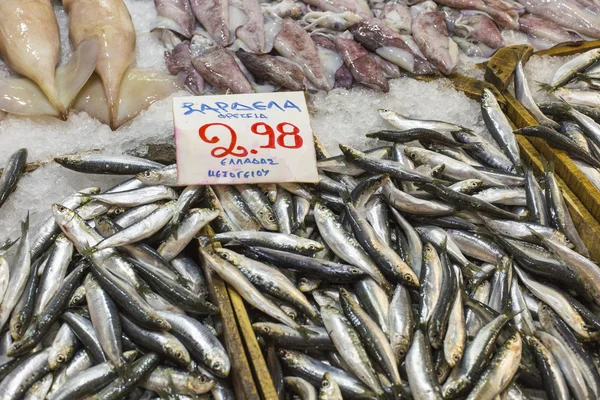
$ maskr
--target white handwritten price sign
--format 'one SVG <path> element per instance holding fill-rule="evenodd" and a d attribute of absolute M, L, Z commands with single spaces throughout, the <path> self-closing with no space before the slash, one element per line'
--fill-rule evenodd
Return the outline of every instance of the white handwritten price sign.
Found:
<path fill-rule="evenodd" d="M 174 98 L 173 102 L 178 178 L 179 184 L 222 184 L 284 182 L 318 182 L 318 177 L 312 131 L 303 91 L 236 95 L 203 96 Z"/>

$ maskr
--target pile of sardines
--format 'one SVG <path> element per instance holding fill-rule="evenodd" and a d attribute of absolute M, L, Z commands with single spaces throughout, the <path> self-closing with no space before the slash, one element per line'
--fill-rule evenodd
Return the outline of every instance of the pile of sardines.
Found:
<path fill-rule="evenodd" d="M 341 144 L 342 156 L 333 156 L 315 139 L 320 177 L 318 184 L 287 183 L 177 187 L 177 168 L 126 156 L 73 156 L 56 159 L 61 165 L 79 172 L 138 175 L 100 194 L 98 188 L 87 188 L 54 205 L 42 225 L 30 231 L 25 221 L 18 242 L 6 244 L 0 264 L 2 297 L 0 320 L 2 326 L 0 399 L 102 399 L 201 398 L 234 399 L 225 379 L 230 369 L 228 357 L 217 337 L 223 337 L 216 306 L 207 299 L 206 271 L 213 271 L 245 299 L 278 398 L 325 399 L 455 399 L 594 399 L 600 396 L 599 358 L 596 343 L 600 330 L 600 270 L 576 229 L 551 166 L 539 180 L 520 157 L 515 136 L 491 91 L 482 96 L 482 114 L 494 142 L 466 128 L 448 122 L 410 119 L 390 110 L 378 110 L 391 129 L 366 134 L 382 141 L 382 146 L 361 151 Z"/>
<path fill-rule="evenodd" d="M 517 133 L 527 136 L 542 138 L 551 146 L 566 151 L 576 165 L 595 187 L 600 189 L 600 49 L 594 49 L 576 56 L 563 64 L 556 72 L 550 82 L 541 84 L 543 89 L 553 94 L 559 100 L 536 103 L 527 82 L 521 61 L 515 71 L 515 91 L 516 97 L 538 122 L 540 126 L 521 128 Z"/>

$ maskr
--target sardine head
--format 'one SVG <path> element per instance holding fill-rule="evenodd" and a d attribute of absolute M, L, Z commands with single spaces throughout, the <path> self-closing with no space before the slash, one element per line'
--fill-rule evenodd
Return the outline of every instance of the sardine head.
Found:
<path fill-rule="evenodd" d="M 136 179 L 146 185 L 156 185 L 161 183 L 162 179 L 162 175 L 161 171 L 155 170 L 146 170 L 146 171 L 139 173 L 136 175 Z"/>
<path fill-rule="evenodd" d="M 72 210 L 59 204 L 53 204 L 52 207 L 52 212 L 54 217 L 56 221 L 59 225 L 64 226 L 70 222 L 75 216 L 75 212 Z"/>

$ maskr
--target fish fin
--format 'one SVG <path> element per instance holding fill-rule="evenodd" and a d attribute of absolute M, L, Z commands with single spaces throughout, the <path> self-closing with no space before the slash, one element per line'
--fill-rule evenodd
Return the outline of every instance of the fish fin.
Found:
<path fill-rule="evenodd" d="M 18 242 L 19 239 L 7 239 L 5 242 L 0 245 L 0 254 L 6 251 L 11 248 L 14 244 Z"/>
<path fill-rule="evenodd" d="M 550 84 L 542 82 L 536 81 L 534 82 L 541 88 L 537 90 L 540 91 L 544 91 L 548 93 L 550 93 L 554 92 L 557 88 Z"/>
<path fill-rule="evenodd" d="M 527 228 L 532 235 L 537 239 L 539 245 L 540 244 L 544 244 L 547 239 L 545 238 L 537 232 L 528 226 L 527 227 Z"/>
<path fill-rule="evenodd" d="M 3 93 L 0 97 L 0 110 L 13 114 L 31 116 L 48 115 L 56 117 L 60 117 L 61 113 L 48 99 L 40 88 L 32 81 L 26 78 L 9 78 L 0 79 L 0 93 Z"/>
<path fill-rule="evenodd" d="M 110 126 L 114 130 L 137 115 L 156 101 L 164 99 L 181 88 L 182 84 L 177 78 L 164 74 L 129 69 L 121 82 L 121 96 L 119 100 L 117 118 L 111 121 L 108 105 L 100 77 L 94 74 L 80 92 L 74 104 L 75 109 L 86 112 L 91 116 Z"/>
<path fill-rule="evenodd" d="M 59 99 L 64 108 L 67 112 L 78 94 L 95 70 L 99 48 L 96 40 L 87 40 L 80 43 L 69 61 L 63 65 L 57 67 L 55 75 Z"/>
<path fill-rule="evenodd" d="M 24 236 L 29 230 L 30 214 L 28 210 L 24 221 L 22 222 L 21 227 L 22 237 L 24 237 Z"/>

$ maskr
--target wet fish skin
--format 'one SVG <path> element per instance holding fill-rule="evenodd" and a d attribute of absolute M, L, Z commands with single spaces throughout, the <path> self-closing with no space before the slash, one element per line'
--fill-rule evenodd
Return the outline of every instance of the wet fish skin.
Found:
<path fill-rule="evenodd" d="M 356 238 L 361 245 L 382 270 L 386 274 L 395 278 L 410 287 L 418 288 L 419 284 L 418 277 L 393 249 L 380 240 L 369 222 L 363 217 L 359 213 L 349 200 L 345 200 L 346 215 L 354 232 Z"/>
<path fill-rule="evenodd" d="M 76 267 L 63 281 L 58 291 L 48 304 L 43 313 L 28 328 L 21 339 L 11 345 L 7 352 L 7 355 L 14 356 L 25 354 L 32 349 L 42 340 L 42 336 L 49 330 L 51 326 L 59 317 L 68 304 L 70 298 L 72 293 L 79 284 L 83 275 L 87 270 L 89 264 L 85 261 L 81 261 Z"/>
<path fill-rule="evenodd" d="M 31 234 L 29 230 L 29 213 L 21 225 L 21 237 L 19 241 L 18 247 L 10 268 L 10 281 L 1 303 L 0 310 L 0 329 L 5 326 L 9 319 L 12 312 L 24 291 L 31 271 L 30 240 Z"/>
<path fill-rule="evenodd" d="M 208 265 L 224 280 L 237 289 L 240 294 L 246 301 L 275 319 L 291 327 L 301 331 L 304 329 L 291 318 L 278 306 L 272 301 L 260 292 L 250 282 L 236 267 L 221 258 L 215 254 L 214 256 L 202 248 L 201 252 Z"/>
<path fill-rule="evenodd" d="M 267 322 L 255 322 L 252 326 L 255 333 L 268 339 L 278 346 L 293 349 L 318 348 L 333 349 L 334 347 L 330 337 L 325 329 L 320 327 L 310 327 L 306 335 L 299 331 L 289 327 L 283 324 L 279 324 Z"/>
<path fill-rule="evenodd" d="M 0 208 L 5 203 L 9 196 L 15 189 L 20 178 L 24 171 L 28 153 L 27 149 L 23 148 L 18 150 L 10 156 L 0 178 Z"/>
<path fill-rule="evenodd" d="M 484 120 L 488 129 L 496 141 L 515 166 L 517 172 L 521 170 L 522 164 L 520 157 L 519 148 L 518 144 L 512 130 L 510 123 L 502 111 L 494 94 L 488 89 L 484 89 L 481 102 L 481 109 Z"/>
<path fill-rule="evenodd" d="M 543 226 L 549 225 L 549 218 L 545 201 L 544 193 L 536 179 L 531 168 L 528 166 L 524 168 L 526 180 L 525 184 L 527 204 L 528 208 L 535 219 L 536 222 Z"/>
<path fill-rule="evenodd" d="M 337 216 L 329 209 L 320 203 L 315 203 L 315 217 L 318 228 L 327 244 L 332 250 L 336 254 L 345 261 L 356 266 L 362 270 L 375 280 L 386 292 L 391 293 L 391 286 L 368 255 L 352 235 L 343 227 L 341 222 Z"/>
<path fill-rule="evenodd" d="M 14 399 L 21 398 L 30 387 L 37 381 L 49 372 L 48 361 L 48 356 L 49 350 L 43 350 L 32 355 L 23 360 L 19 365 L 19 367 L 15 369 L 4 378 L 0 383 L 0 397 L 7 399 Z"/>
<path fill-rule="evenodd" d="M 570 214 L 568 210 L 560 187 L 553 172 L 549 170 L 545 172 L 546 182 L 546 203 L 549 211 L 550 221 L 551 225 L 563 232 L 575 246 L 576 251 L 584 256 L 589 258 L 589 252 L 587 249 L 575 227 Z"/>
<path fill-rule="evenodd" d="M 265 292 L 288 302 L 304 313 L 308 317 L 316 323 L 320 323 L 320 318 L 316 309 L 310 303 L 306 297 L 278 270 L 274 268 L 255 260 L 251 259 L 227 249 L 218 248 L 213 250 L 222 258 L 237 267 L 252 283 Z"/>
<path fill-rule="evenodd" d="M 157 162 L 137 157 L 126 155 L 70 155 L 57 157 L 54 160 L 64 167 L 81 173 L 98 174 L 127 175 L 134 175 L 150 169 L 162 168 L 164 166 Z"/>
<path fill-rule="evenodd" d="M 340 311 L 331 307 L 325 306 L 321 308 L 321 314 L 325 326 L 329 333 L 334 345 L 355 375 L 371 388 L 375 393 L 382 394 L 383 390 L 376 376 L 365 349 L 361 343 L 357 333 L 349 322 Z"/>
<path fill-rule="evenodd" d="M 432 347 L 439 350 L 444 341 L 448 325 L 449 318 L 457 291 L 457 280 L 454 269 L 450 263 L 446 250 L 442 249 L 440 253 L 440 258 L 442 269 L 442 282 L 440 294 L 437 302 L 434 308 L 429 321 L 427 334 Z"/>
<path fill-rule="evenodd" d="M 191 360 L 190 355 L 186 347 L 174 336 L 170 333 L 147 330 L 136 325 L 134 321 L 121 314 L 121 323 L 123 331 L 134 340 L 139 343 L 144 347 L 160 355 L 182 367 L 187 367 Z"/>
<path fill-rule="evenodd" d="M 86 299 L 93 328 L 97 335 L 100 344 L 107 358 L 121 371 L 124 366 L 124 361 L 122 358 L 121 327 L 118 310 L 116 304 L 100 286 L 98 282 L 89 274 L 85 281 L 86 293 Z"/>
<path fill-rule="evenodd" d="M 413 367 L 407 369 L 408 380 L 413 398 L 420 400 L 431 399 L 440 400 L 444 398 L 435 373 L 427 334 L 420 329 L 416 329 L 413 340 L 407 355 L 406 362 Z"/>
<path fill-rule="evenodd" d="M 597 168 L 600 168 L 600 161 L 599 161 L 572 141 L 554 130 L 543 126 L 532 126 L 530 127 L 522 128 L 515 131 L 515 134 L 520 134 L 529 137 L 536 137 L 541 138 L 548 142 L 552 146 L 563 150 L 573 158 L 578 158 Z"/>
<path fill-rule="evenodd" d="M 63 323 L 49 350 L 48 360 L 49 368 L 53 371 L 57 370 L 58 367 L 70 361 L 79 347 L 79 343 L 77 338 L 67 323 Z"/>
<path fill-rule="evenodd" d="M 158 313 L 172 325 L 172 332 L 186 347 L 192 356 L 197 360 L 203 363 L 215 375 L 223 378 L 228 376 L 231 366 L 229 358 L 226 351 L 223 346 L 215 336 L 201 323 L 193 318 L 184 315 L 167 312 L 160 312 Z"/>
<path fill-rule="evenodd" d="M 509 385 L 512 378 L 517 372 L 521 358 L 522 346 L 522 341 L 520 333 L 514 333 L 503 345 L 497 352 L 486 369 L 482 372 L 481 377 L 467 398 L 470 400 L 485 397 L 487 398 L 499 395 Z"/>
<path fill-rule="evenodd" d="M 103 389 L 95 394 L 89 397 L 92 400 L 118 399 L 124 397 L 136 387 L 138 383 L 147 377 L 158 364 L 160 360 L 159 356 L 154 353 L 149 353 L 142 356 L 131 364 L 127 372 L 128 378 L 120 377 L 113 381 Z"/>
<path fill-rule="evenodd" d="M 97 363 L 102 363 L 108 360 L 92 324 L 90 320 L 72 312 L 68 311 L 63 314 L 61 318 L 62 318 L 64 322 L 68 323 L 75 334 L 95 361 Z"/>
<path fill-rule="evenodd" d="M 534 356 L 538 370 L 540 370 L 543 379 L 544 389 L 550 398 L 557 399 L 568 399 L 569 397 L 568 387 L 557 363 L 552 354 L 540 340 L 534 336 L 528 336 L 526 340 Z"/>
<path fill-rule="evenodd" d="M 302 377 L 315 385 L 319 384 L 324 374 L 327 372 L 334 378 L 344 396 L 351 398 L 359 398 L 361 397 L 368 398 L 376 395 L 368 389 L 366 385 L 349 373 L 344 370 L 328 365 L 301 352 L 287 349 L 279 349 L 278 355 L 285 367 L 289 369 L 294 375 Z"/>

